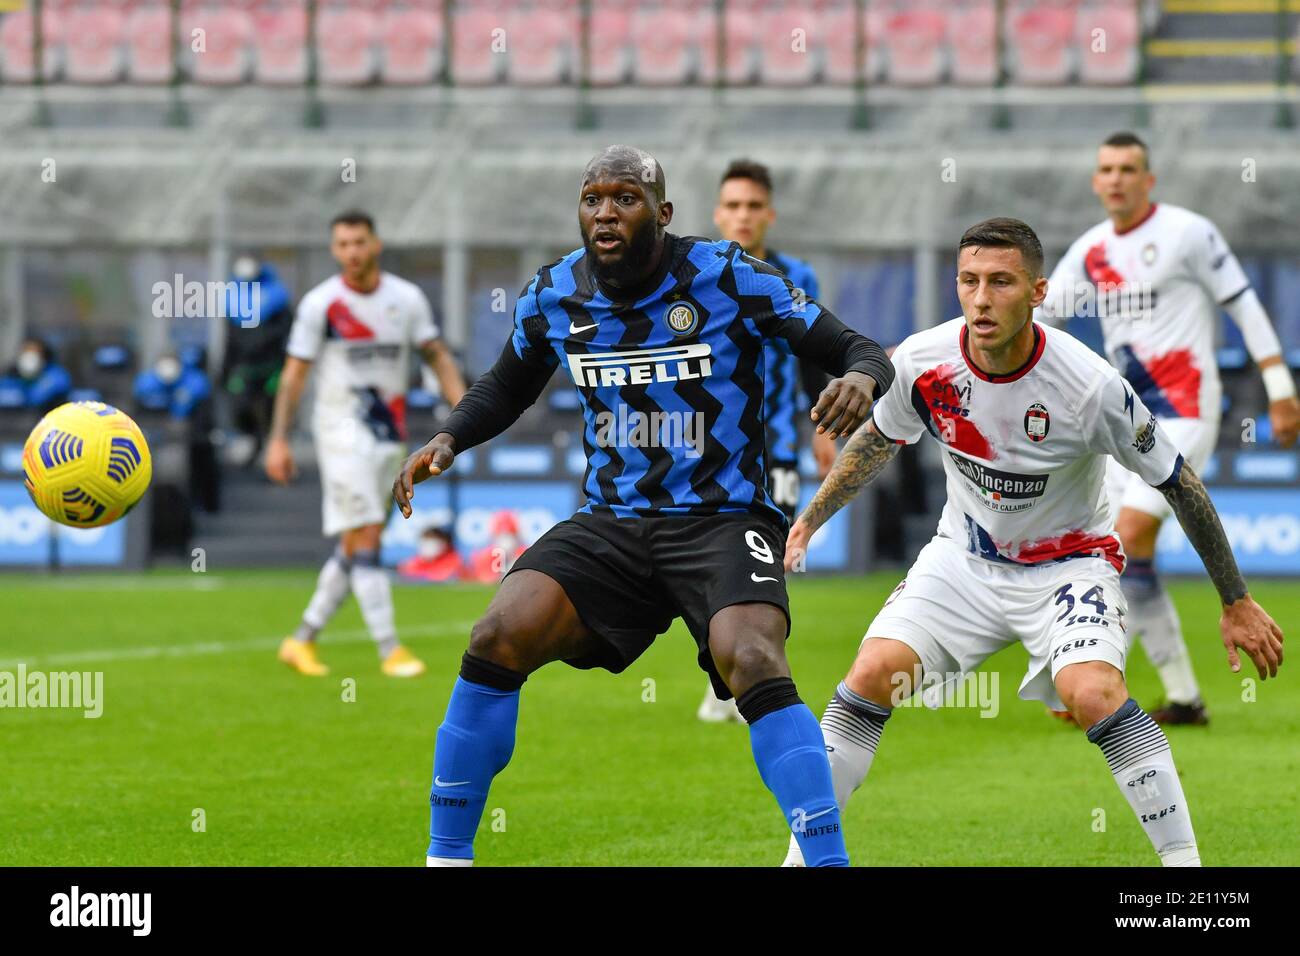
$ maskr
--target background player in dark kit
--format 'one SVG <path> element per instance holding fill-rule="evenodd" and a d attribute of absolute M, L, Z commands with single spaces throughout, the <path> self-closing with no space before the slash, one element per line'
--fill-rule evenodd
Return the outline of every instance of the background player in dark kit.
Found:
<path fill-rule="evenodd" d="M 722 696 L 737 695 L 761 777 L 781 806 L 810 866 L 848 864 L 819 723 L 795 691 L 783 647 L 790 627 L 781 550 L 786 521 L 765 490 L 762 401 L 764 340 L 778 334 L 835 376 L 811 414 L 828 436 L 854 431 L 892 380 L 892 365 L 877 344 L 853 332 L 811 300 L 799 300 L 787 279 L 734 244 L 667 234 L 672 213 L 660 164 L 641 150 L 615 145 L 593 158 L 584 172 L 578 203 L 583 247 L 538 271 L 517 302 L 514 333 L 495 366 L 472 387 L 436 436 L 404 463 L 392 493 L 407 517 L 414 484 L 449 469 L 456 453 L 495 437 L 535 401 L 555 368 L 563 363 L 573 378 L 583 405 L 587 505 L 543 536 L 518 560 L 474 630 L 436 742 L 428 864 L 467 865 L 492 778 L 505 767 L 513 751 L 520 689 L 528 674 L 552 660 L 621 672 L 681 615 L 699 646 L 699 660 Z M 704 417 L 703 441 L 663 440 L 663 433 L 610 434 L 598 428 L 602 414 Z"/>

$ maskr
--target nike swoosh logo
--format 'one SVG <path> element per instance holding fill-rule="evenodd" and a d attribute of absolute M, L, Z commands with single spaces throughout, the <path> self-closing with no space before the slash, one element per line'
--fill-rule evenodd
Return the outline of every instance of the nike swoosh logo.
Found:
<path fill-rule="evenodd" d="M 438 787 L 445 787 L 449 788 L 467 785 L 472 781 L 450 782 L 443 781 L 437 776 L 435 776 L 434 784 Z"/>
<path fill-rule="evenodd" d="M 832 807 L 814 814 L 806 814 L 802 817 L 804 821 L 811 820 L 827 814 L 836 809 L 836 807 Z"/>
<path fill-rule="evenodd" d="M 581 332 L 596 328 L 599 323 L 594 323 L 582 326 L 577 326 L 571 322 L 569 328 L 570 334 L 577 334 Z"/>
<path fill-rule="evenodd" d="M 760 577 L 755 572 L 751 572 L 751 580 L 756 583 L 768 581 L 775 582 L 779 579 L 773 577 Z"/>

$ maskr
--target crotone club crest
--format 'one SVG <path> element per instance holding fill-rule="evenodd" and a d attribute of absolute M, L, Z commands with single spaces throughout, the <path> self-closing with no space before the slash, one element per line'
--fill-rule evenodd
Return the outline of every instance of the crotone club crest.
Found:
<path fill-rule="evenodd" d="M 1042 442 L 1047 436 L 1050 429 L 1050 416 L 1044 405 L 1040 403 L 1034 403 L 1027 409 L 1024 419 L 1024 429 L 1029 439 L 1034 442 Z"/>

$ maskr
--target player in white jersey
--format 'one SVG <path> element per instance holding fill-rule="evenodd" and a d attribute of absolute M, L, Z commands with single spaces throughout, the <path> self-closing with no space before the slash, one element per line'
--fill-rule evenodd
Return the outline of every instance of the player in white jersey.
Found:
<path fill-rule="evenodd" d="M 1123 674 L 1128 645 L 1120 574 L 1126 557 L 1114 530 L 1103 481 L 1109 455 L 1163 493 L 1205 564 L 1223 602 L 1221 629 L 1232 670 L 1240 670 L 1238 647 L 1252 658 L 1262 679 L 1276 674 L 1282 659 L 1282 631 L 1248 594 L 1205 488 L 1142 400 L 1113 368 L 1064 331 L 1044 329 L 1030 318 L 1047 291 L 1039 241 L 1027 224 L 996 218 L 967 229 L 960 242 L 957 283 L 964 316 L 905 339 L 893 354 L 896 381 L 844 447 L 831 473 L 789 532 L 786 568 L 795 566 L 815 531 L 885 467 L 901 445 L 927 434 L 941 445 L 948 497 L 936 537 L 922 549 L 910 571 L 868 627 L 855 661 L 820 722 L 841 808 L 865 777 L 891 709 L 925 687 L 970 673 L 994 652 L 1019 640 L 1030 656 L 1019 696 L 1067 708 L 1107 758 L 1111 772 L 1165 865 L 1199 865 L 1199 853 L 1165 733 L 1128 695 Z M 795 845 L 786 865 L 802 865 Z"/>
<path fill-rule="evenodd" d="M 438 378 L 444 396 L 453 406 L 466 391 L 462 377 L 435 324 L 429 302 L 419 287 L 378 267 L 382 245 L 369 215 L 349 211 L 331 223 L 331 251 L 342 271 L 309 291 L 300 301 L 287 345 L 287 355 L 277 391 L 265 465 L 269 478 L 287 484 L 296 470 L 287 437 L 313 363 L 319 366 L 312 425 L 322 483 L 323 534 L 340 539 L 337 548 L 323 567 L 297 632 L 282 642 L 278 657 L 301 673 L 319 677 L 329 672 L 316 653 L 316 636 L 351 592 L 355 594 L 368 629 L 378 646 L 385 675 L 407 677 L 424 673 L 425 665 L 397 641 L 390 584 L 380 564 L 380 537 L 391 503 L 389 488 L 406 454 L 405 399 L 409 380 L 411 347 L 416 348 Z"/>
<path fill-rule="evenodd" d="M 1203 470 L 1216 444 L 1221 416 L 1222 390 L 1216 362 L 1215 338 L 1220 310 L 1227 311 L 1242 331 L 1247 350 L 1262 371 L 1269 400 L 1269 416 L 1275 441 L 1290 448 L 1300 430 L 1300 403 L 1277 336 L 1243 270 L 1213 223 L 1190 210 L 1149 199 L 1154 182 L 1145 144 L 1133 133 L 1116 133 L 1100 147 L 1092 185 L 1109 218 L 1085 232 L 1060 260 L 1051 276 L 1048 295 L 1036 318 L 1059 326 L 1077 313 L 1095 311 L 1100 318 L 1107 355 L 1195 469 Z M 1151 715 L 1159 723 L 1205 724 L 1208 720 L 1173 603 L 1162 588 L 1153 564 L 1158 532 L 1171 511 L 1164 497 L 1114 460 L 1107 479 L 1112 505 L 1118 510 L 1117 529 L 1129 559 L 1123 582 L 1130 609 L 1129 628 L 1138 634 L 1165 687 L 1166 703 Z"/>

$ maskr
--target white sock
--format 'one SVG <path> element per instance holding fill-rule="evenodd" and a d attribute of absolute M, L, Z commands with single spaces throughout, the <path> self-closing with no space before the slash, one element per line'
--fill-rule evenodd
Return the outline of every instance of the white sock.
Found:
<path fill-rule="evenodd" d="M 1185 798 L 1167 739 L 1160 727 L 1131 698 L 1113 714 L 1097 723 L 1087 731 L 1088 739 L 1099 746 L 1121 791 L 1129 802 L 1165 866 L 1200 866 L 1199 854 Z"/>
<path fill-rule="evenodd" d="M 315 590 L 303 615 L 303 619 L 295 636 L 298 640 L 307 641 L 314 640 L 317 634 L 328 622 L 346 598 L 351 588 L 350 579 L 351 563 L 340 547 L 330 557 L 321 568 Z"/>
<path fill-rule="evenodd" d="M 378 551 L 357 551 L 352 558 L 351 585 L 360 606 L 363 618 L 372 637 L 378 646 L 381 657 L 387 657 L 398 645 L 396 633 L 390 580 L 380 566 Z"/>
<path fill-rule="evenodd" d="M 472 858 L 453 858 L 426 856 L 426 867 L 470 867 L 474 864 Z"/>
<path fill-rule="evenodd" d="M 1152 571 L 1149 580 L 1131 581 L 1128 573 L 1122 579 L 1128 604 L 1129 628 L 1138 633 L 1143 649 L 1160 676 L 1168 700 L 1173 703 L 1192 704 L 1200 699 L 1199 687 L 1194 674 L 1190 657 L 1181 629 L 1178 614 L 1170 597 Z"/>
<path fill-rule="evenodd" d="M 841 681 L 820 722 L 832 773 L 833 787 L 837 803 L 842 812 L 851 796 L 861 785 L 869 771 L 885 722 L 893 711 L 856 694 Z M 792 836 L 790 855 L 798 853 L 797 843 Z"/>

